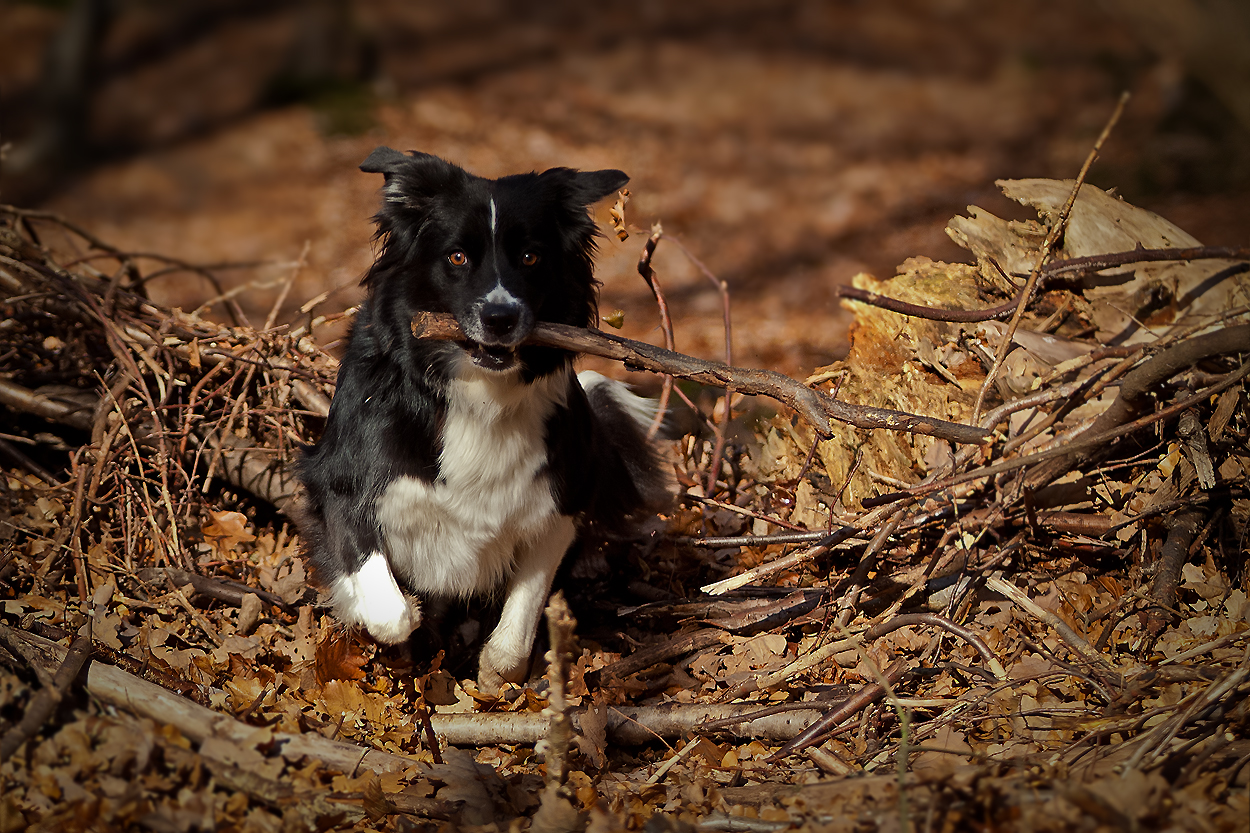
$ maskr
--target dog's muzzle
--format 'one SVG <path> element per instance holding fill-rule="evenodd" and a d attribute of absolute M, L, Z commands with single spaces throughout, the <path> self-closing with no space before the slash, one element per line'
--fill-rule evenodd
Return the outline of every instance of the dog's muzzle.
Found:
<path fill-rule="evenodd" d="M 468 345 L 468 351 L 476 364 L 488 370 L 501 371 L 510 369 L 517 361 L 516 349 L 532 328 L 531 316 L 527 315 L 525 309 L 520 304 L 488 302 L 482 305 L 478 314 L 478 326 L 466 331 L 473 338 Z"/>

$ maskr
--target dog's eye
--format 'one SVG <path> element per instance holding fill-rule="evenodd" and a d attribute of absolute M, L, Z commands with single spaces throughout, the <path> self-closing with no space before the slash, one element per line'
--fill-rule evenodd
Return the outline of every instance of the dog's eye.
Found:
<path fill-rule="evenodd" d="M 447 257 L 448 261 L 454 266 L 464 266 L 468 261 L 467 255 L 463 251 L 457 250 L 450 253 Z"/>
<path fill-rule="evenodd" d="M 525 252 L 521 257 L 522 264 L 526 266 L 534 266 L 539 262 L 540 258 L 538 254 L 531 252 Z"/>

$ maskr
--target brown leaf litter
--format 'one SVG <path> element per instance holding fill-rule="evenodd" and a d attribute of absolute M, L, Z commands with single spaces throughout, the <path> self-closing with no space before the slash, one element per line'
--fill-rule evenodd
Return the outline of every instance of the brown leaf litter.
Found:
<path fill-rule="evenodd" d="M 854 299 L 853 349 L 844 361 L 814 370 L 806 385 L 835 400 L 968 424 L 994 355 L 1008 338 L 1013 346 L 975 421 L 990 439 L 968 445 L 913 432 L 811 424 L 783 409 L 760 425 L 684 439 L 673 451 L 689 499 L 622 554 L 624 579 L 587 602 L 573 640 L 555 635 L 558 670 L 524 688 L 482 693 L 446 661 L 395 656 L 339 628 L 316 603 L 286 511 L 294 491 L 287 472 L 296 449 L 315 435 L 333 388 L 334 360 L 317 342 L 318 329 L 352 312 L 256 329 L 212 320 L 224 297 L 191 312 L 151 304 L 142 287 L 154 266 L 43 214 L 0 208 L 0 392 L 5 481 L 0 486 L 0 738 L 0 829 L 143 829 L 929 830 L 1243 829 L 1250 809 L 1250 606 L 1247 601 L 1249 283 L 1246 254 L 1209 249 L 1161 219 L 1086 184 L 1021 326 L 905 315 Z M 973 207 L 949 227 L 975 264 L 908 260 L 890 281 L 859 276 L 855 287 L 933 310 L 985 310 L 1014 298 L 1073 183 L 1027 180 L 1001 183 L 1008 196 L 1037 210 L 1038 221 L 1006 222 Z M 77 240 L 77 256 L 51 255 L 40 241 L 53 234 Z M 79 674 L 66 660 L 89 640 L 90 663 Z"/>

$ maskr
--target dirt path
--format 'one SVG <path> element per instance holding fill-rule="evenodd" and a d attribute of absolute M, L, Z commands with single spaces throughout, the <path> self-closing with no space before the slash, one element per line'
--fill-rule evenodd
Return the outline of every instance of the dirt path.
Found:
<path fill-rule="evenodd" d="M 381 0 L 357 5 L 355 23 L 375 47 L 378 68 L 371 127 L 349 136 L 327 133 L 344 104 L 261 108 L 261 92 L 299 22 L 281 3 L 214 19 L 175 49 L 136 51 L 159 28 L 150 10 L 120 16 L 106 53 L 107 76 L 94 107 L 93 128 L 112 155 L 45 202 L 123 248 L 158 252 L 201 263 L 276 260 L 280 266 L 234 273 L 274 284 L 241 297 L 252 315 L 262 318 L 306 243 L 307 259 L 286 305 L 291 310 L 326 288 L 345 287 L 324 309 L 347 306 L 370 256 L 370 223 L 378 182 L 355 167 L 377 143 L 432 152 L 490 176 L 557 165 L 622 168 L 632 175 L 629 220 L 643 230 L 657 219 L 732 286 L 738 361 L 800 374 L 845 352 L 845 318 L 830 290 L 863 269 L 884 276 L 908 256 L 965 259 L 943 233 L 946 220 L 972 202 L 1010 213 L 992 183 L 998 177 L 1073 176 L 1122 86 L 1135 91 L 1134 104 L 1091 179 L 1164 214 L 1208 243 L 1244 243 L 1250 236 L 1249 177 L 1236 178 L 1229 119 L 1207 98 L 1128 36 L 1126 26 L 1078 2 L 993 4 L 971 2 L 868 4 L 771 3 L 651 4 L 592 14 L 571 3 L 502 11 L 487 3 L 463 3 L 446 12 Z M 712 357 L 722 353 L 718 298 L 675 247 L 662 245 L 655 264 L 673 300 L 680 349 Z M 654 339 L 654 305 L 634 270 L 642 235 L 622 243 L 605 239 L 601 260 L 604 311 L 625 310 L 627 335 Z M 49 12 L 24 5 L 10 8 L 10 38 L 35 43 L 51 31 Z M 151 286 L 159 297 L 193 307 L 212 289 L 184 274 Z M 32 61 L 11 56 L 5 72 L 29 83 Z"/>

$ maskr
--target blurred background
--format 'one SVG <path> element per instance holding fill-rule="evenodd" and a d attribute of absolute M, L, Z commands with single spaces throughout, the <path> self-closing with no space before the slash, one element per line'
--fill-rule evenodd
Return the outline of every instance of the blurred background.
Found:
<path fill-rule="evenodd" d="M 371 223 L 380 181 L 356 167 L 378 144 L 435 153 L 488 177 L 560 165 L 623 169 L 632 176 L 628 221 L 639 231 L 623 243 L 610 236 L 601 241 L 602 312 L 625 311 L 625 335 L 656 341 L 654 302 L 634 269 L 647 229 L 657 220 L 731 287 L 737 362 L 801 374 L 845 353 L 847 319 L 831 292 L 860 270 L 886 278 L 908 257 L 967 260 L 943 233 L 947 220 L 973 203 L 1014 218 L 1028 215 L 999 196 L 995 178 L 1074 177 L 1123 89 L 1135 96 L 1089 180 L 1166 217 L 1208 244 L 1250 244 L 1250 5 L 1241 0 L 891 0 L 887 2 L 742 0 L 631 3 L 359 0 L 70 0 L 62 2 L 0 2 L 0 201 L 56 211 L 119 248 L 209 265 L 259 325 L 286 281 L 296 275 L 279 320 L 344 309 L 358 299 L 357 281 L 371 260 Z M 673 243 L 662 243 L 655 262 L 674 311 L 678 350 L 723 357 L 719 296 Z M 190 309 L 217 293 L 205 279 L 181 270 L 150 282 L 154 298 Z M 331 292 L 311 314 L 300 305 Z"/>

